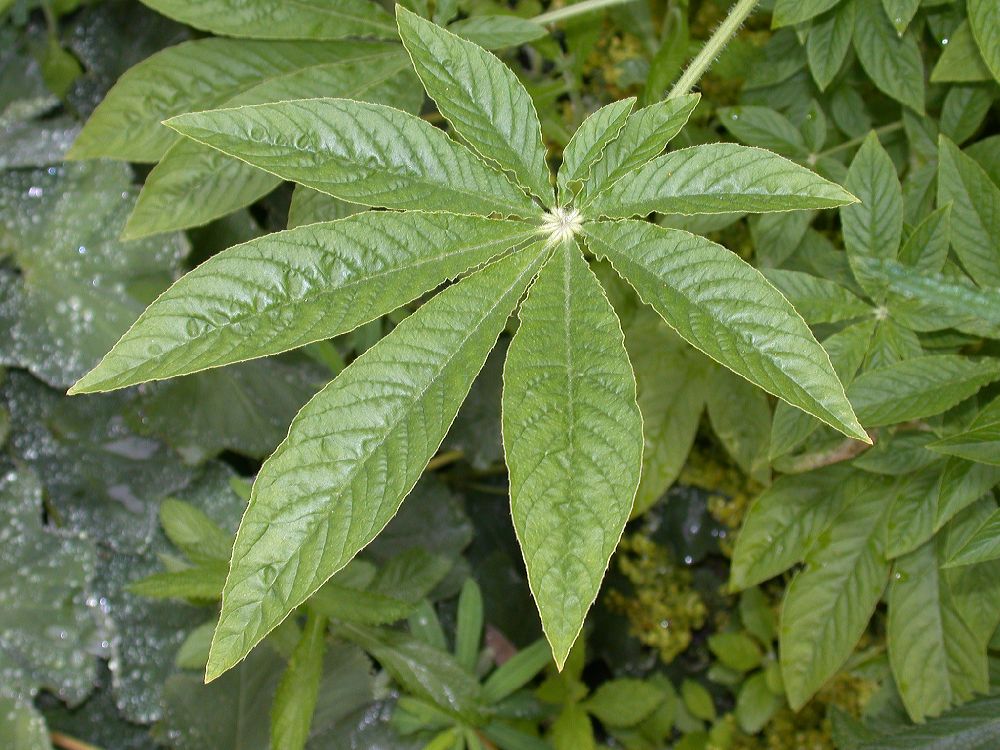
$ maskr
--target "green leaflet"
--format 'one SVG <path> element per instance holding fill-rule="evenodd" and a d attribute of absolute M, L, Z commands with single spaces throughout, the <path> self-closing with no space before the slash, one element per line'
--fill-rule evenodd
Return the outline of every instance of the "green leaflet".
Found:
<path fill-rule="evenodd" d="M 808 550 L 840 508 L 843 499 L 841 492 L 843 483 L 850 474 L 847 466 L 835 465 L 804 475 L 792 475 L 779 478 L 753 502 L 738 536 L 732 560 L 730 586 L 731 590 L 742 590 L 776 576 L 802 560 Z"/>
<path fill-rule="evenodd" d="M 1000 466 L 1000 399 L 996 399 L 979 413 L 966 430 L 954 435 L 950 435 L 929 445 L 930 449 L 945 454 L 981 463 Z"/>
<path fill-rule="evenodd" d="M 482 594 L 480 588 L 473 578 L 469 578 L 463 585 L 457 605 L 454 652 L 456 661 L 469 672 L 475 673 L 476 664 L 480 651 L 480 641 L 482 636 L 484 615 Z"/>
<path fill-rule="evenodd" d="M 871 428 L 934 416 L 954 406 L 975 393 L 983 386 L 1000 378 L 1000 360 L 990 358 L 972 359 L 957 355 L 944 354 L 918 357 L 888 365 L 862 373 L 849 386 L 848 395 L 860 421 Z"/>
<path fill-rule="evenodd" d="M 605 106 L 590 115 L 575 132 L 563 151 L 563 158 L 557 175 L 558 195 L 560 204 L 565 204 L 571 200 L 574 184 L 586 178 L 596 164 L 600 162 L 609 143 L 616 139 L 624 126 L 631 112 L 636 100 L 632 97 Z"/>
<path fill-rule="evenodd" d="M 805 569 L 797 575 L 787 589 L 782 610 L 780 644 L 782 675 L 789 704 L 795 711 L 801 708 L 847 659 L 864 631 L 885 587 L 890 567 L 884 556 L 886 522 L 891 503 L 883 482 L 869 481 L 866 486 L 853 486 L 845 491 L 848 499 L 843 509 L 807 553 Z"/>
<path fill-rule="evenodd" d="M 850 746 L 856 750 L 947 750 L 954 747 L 963 750 L 993 750 L 1000 742 L 1000 697 L 988 697 L 953 710 L 938 718 L 921 725 L 909 726 L 891 734 L 876 734 L 868 730 L 863 738 Z"/>
<path fill-rule="evenodd" d="M 472 16 L 449 24 L 448 29 L 453 33 L 486 49 L 499 49 L 512 46 L 518 46 L 545 37 L 548 33 L 545 27 L 531 20 L 509 15 L 493 15 L 486 14 Z"/>
<path fill-rule="evenodd" d="M 530 97 L 511 70 L 490 53 L 397 5 L 397 20 L 404 45 L 410 53 L 415 68 L 428 93 L 459 135 L 486 160 L 496 162 L 502 169 L 511 171 L 519 183 L 528 189 L 546 205 L 551 205 L 552 192 L 538 117 Z"/>
<path fill-rule="evenodd" d="M 503 700 L 528 683 L 543 669 L 551 663 L 551 648 L 542 638 L 521 649 L 490 675 L 483 684 L 483 701 L 488 704 L 494 704 Z"/>
<path fill-rule="evenodd" d="M 464 669 L 449 653 L 440 650 L 409 634 L 398 631 L 344 625 L 338 628 L 338 633 L 361 646 L 376 659 L 406 691 L 435 704 L 449 713 L 476 719 L 482 691 L 475 677 Z"/>
<path fill-rule="evenodd" d="M 271 708 L 271 748 L 283 750 L 302 750 L 307 742 L 322 678 L 326 645 L 327 617 L 310 612 L 308 616 L 301 636 L 292 654 L 287 667 L 278 685 Z"/>
<path fill-rule="evenodd" d="M 978 131 L 990 110 L 995 96 L 988 86 L 963 85 L 950 87 L 945 99 L 940 120 L 940 132 L 958 144 L 965 142 Z"/>
<path fill-rule="evenodd" d="M 169 540 L 195 563 L 215 560 L 226 562 L 231 552 L 231 535 L 216 524 L 203 510 L 190 503 L 172 498 L 167 498 L 161 502 L 159 512 L 161 525 Z"/>
<path fill-rule="evenodd" d="M 944 266 L 949 252 L 950 236 L 951 203 L 932 212 L 916 226 L 899 251 L 899 261 L 919 272 L 939 273 Z"/>
<path fill-rule="evenodd" d="M 583 229 L 592 253 L 606 258 L 636 289 L 642 299 L 654 308 L 687 342 L 765 390 L 810 413 L 849 436 L 869 441 L 850 407 L 828 357 L 789 302 L 756 271 L 736 255 L 702 237 L 637 221 L 586 224 Z"/>
<path fill-rule="evenodd" d="M 579 196 L 580 205 L 585 207 L 595 194 L 611 185 L 623 176 L 657 156 L 680 131 L 686 123 L 700 99 L 700 95 L 692 94 L 661 101 L 630 113 L 617 138 L 606 145 L 602 158 L 593 165 L 590 175 L 583 182 Z"/>
<path fill-rule="evenodd" d="M 130 584 L 126 589 L 132 593 L 149 598 L 180 598 L 213 601 L 220 597 L 226 577 L 226 563 L 217 561 L 194 567 L 190 567 L 152 574 Z"/>
<path fill-rule="evenodd" d="M 973 463 L 962 459 L 950 458 L 946 463 L 940 479 L 938 500 L 934 522 L 934 530 L 938 531 L 957 514 L 981 498 L 992 488 L 1000 482 L 1000 468 L 985 464 Z"/>
<path fill-rule="evenodd" d="M 187 139 L 183 139 L 170 148 L 148 176 L 123 233 L 123 238 L 136 238 L 160 232 L 202 225 L 255 201 L 279 185 L 281 179 L 219 151 Z M 418 112 L 423 98 L 405 55 L 400 51 L 395 55 L 386 55 L 362 62 L 342 62 L 313 66 L 272 78 L 225 102 L 226 107 L 329 96 L 392 105 L 410 112 Z"/>
<path fill-rule="evenodd" d="M 633 678 L 619 678 L 602 683 L 583 704 L 587 711 L 599 720 L 605 727 L 628 727 L 636 725 L 654 711 L 666 698 L 665 693 L 652 682 Z"/>
<path fill-rule="evenodd" d="M 307 99 L 185 114 L 168 120 L 170 126 L 187 136 L 276 175 L 354 203 L 388 208 L 438 210 L 487 215 L 497 213 L 526 216 L 539 215 L 540 209 L 500 173 L 487 167 L 472 153 L 426 121 L 387 106 L 340 99 Z"/>
<path fill-rule="evenodd" d="M 822 18 L 815 20 L 810 27 L 807 43 L 807 55 L 810 71 L 818 87 L 822 90 L 826 90 L 841 68 L 851 46 L 854 30 L 856 3 L 852 0 L 842 3 L 834 10 Z"/>
<path fill-rule="evenodd" d="M 365 210 L 364 208 L 341 200 L 328 195 L 300 185 L 296 185 L 293 191 L 291 201 L 289 206 L 287 228 L 290 229 L 307 224 L 337 220 Z"/>
<path fill-rule="evenodd" d="M 659 315 L 646 307 L 637 312 L 625 327 L 625 343 L 636 380 L 638 406 L 642 415 L 644 443 L 642 472 L 633 512 L 634 517 L 645 511 L 655 503 L 679 476 L 694 441 L 704 407 L 710 362 L 674 333 Z"/>
<path fill-rule="evenodd" d="M 774 6 L 773 17 L 773 27 L 778 28 L 785 26 L 797 24 L 811 19 L 836 6 L 842 0 L 777 0 Z"/>
<path fill-rule="evenodd" d="M 1000 511 L 994 511 L 991 515 L 987 516 L 980 525 L 948 559 L 946 565 L 948 567 L 962 566 L 1000 559 Z"/>
<path fill-rule="evenodd" d="M 917 40 L 912 30 L 900 36 L 878 2 L 856 2 L 856 18 L 853 41 L 860 63 L 875 85 L 886 94 L 920 114 L 924 114 L 924 66 Z"/>
<path fill-rule="evenodd" d="M 1000 623 L 1000 561 L 988 560 L 977 564 L 951 568 L 956 606 L 964 619 L 979 640 L 981 650 L 985 651 Z M 990 522 L 997 509 L 995 499 L 985 496 L 956 516 L 943 530 L 939 537 L 944 549 L 943 558 L 950 560 Z"/>
<path fill-rule="evenodd" d="M 979 285 L 1000 287 L 1000 250 L 995 239 L 1000 235 L 1000 190 L 978 163 L 963 153 L 946 136 L 941 136 L 939 142 L 938 201 L 940 206 L 952 202 L 951 238 L 954 249 L 966 271 Z"/>
<path fill-rule="evenodd" d="M 934 517 L 937 510 L 942 464 L 928 451 L 917 448 L 924 457 L 931 456 L 932 463 L 924 467 L 900 468 L 902 475 L 895 478 L 895 484 L 888 489 L 894 499 L 888 522 L 888 538 L 885 555 L 892 560 L 915 550 L 934 535 Z M 884 447 L 874 453 L 874 458 L 864 454 L 854 466 L 864 469 L 865 465 L 872 465 L 876 469 L 893 467 L 878 467 L 878 460 L 881 455 L 886 464 L 893 460 L 905 462 L 906 446 L 900 443 L 908 436 L 900 435 L 890 437 L 881 442 Z"/>
<path fill-rule="evenodd" d="M 705 401 L 708 416 L 715 436 L 744 473 L 755 481 L 765 485 L 770 483 L 770 466 L 768 460 L 768 442 L 771 429 L 771 410 L 767 395 L 748 381 L 721 367 L 713 367 L 708 377 Z"/>
<path fill-rule="evenodd" d="M 536 246 L 504 258 L 440 293 L 354 362 L 304 407 L 292 424 L 287 438 L 260 471 L 237 537 L 206 674 L 210 681 L 241 660 L 265 635 L 375 537 L 395 513 L 437 449 L 487 355 L 538 266 L 540 255 Z"/>
<path fill-rule="evenodd" d="M 887 638 L 890 662 L 897 687 L 910 717 L 918 722 L 939 714 L 954 704 L 966 701 L 987 689 L 989 680 L 986 652 L 975 633 L 966 622 L 954 598 L 954 573 L 940 567 L 943 542 L 932 540 L 896 561 L 888 598 L 889 608 Z"/>
<path fill-rule="evenodd" d="M 763 729 L 777 710 L 783 706 L 782 696 L 770 689 L 767 683 L 767 677 L 764 671 L 758 671 L 740 685 L 737 697 L 735 712 L 738 724 L 747 734 L 755 734 Z"/>
<path fill-rule="evenodd" d="M 263 39 L 337 39 L 350 36 L 394 38 L 395 30 L 391 17 L 376 3 L 365 0 L 339 0 L 332 2 L 325 0 L 142 0 L 145 4 L 164 15 L 196 28 L 222 35 Z"/>
<path fill-rule="evenodd" d="M 535 229 L 526 223 L 457 215 L 413 212 L 365 212 L 334 222 L 314 224 L 265 236 L 223 251 L 179 280 L 153 303 L 97 367 L 73 386 L 72 393 L 109 390 L 153 379 L 162 379 L 284 351 L 343 333 L 393 310 L 476 265 L 531 237 Z"/>
<path fill-rule="evenodd" d="M 780 154 L 796 157 L 806 157 L 809 151 L 801 131 L 790 122 L 786 117 L 772 108 L 760 106 L 721 107 L 718 114 L 721 123 L 734 137 L 747 145 L 759 147 L 775 151 Z"/>
<path fill-rule="evenodd" d="M 823 340 L 822 346 L 828 352 L 835 371 L 843 384 L 849 385 L 864 362 L 876 325 L 874 318 L 870 318 L 849 326 Z M 786 402 L 779 402 L 776 406 L 772 422 L 771 439 L 769 456 L 772 460 L 794 450 L 822 424 L 809 414 L 791 406 Z"/>
<path fill-rule="evenodd" d="M 224 39 L 201 39 L 167 48 L 129 69 L 113 87 L 88 120 L 67 156 L 72 159 L 108 158 L 139 162 L 157 162 L 178 139 L 178 135 L 162 125 L 162 121 L 175 115 L 217 107 L 241 93 L 294 73 L 312 74 L 324 65 L 350 62 L 379 64 L 383 58 L 399 58 L 401 52 L 398 45 L 370 42 L 341 42 L 335 43 L 241 41 Z"/>
<path fill-rule="evenodd" d="M 932 83 L 954 82 L 981 82 L 990 80 L 991 72 L 985 62 L 974 37 L 968 21 L 960 23 L 949 36 L 948 43 L 929 77 Z"/>
<path fill-rule="evenodd" d="M 892 161 L 879 142 L 877 135 L 871 132 L 852 162 L 845 185 L 859 198 L 861 202 L 840 208 L 844 240 L 848 258 L 855 276 L 867 293 L 873 294 L 871 285 L 865 275 L 859 272 L 859 258 L 895 259 L 900 245 L 903 225 L 903 209 L 902 190 Z"/>
<path fill-rule="evenodd" d="M 764 269 L 762 273 L 792 304 L 808 324 L 813 325 L 825 323 L 833 323 L 870 314 L 871 307 L 846 288 L 831 280 L 801 272 L 781 269 Z"/>
<path fill-rule="evenodd" d="M 635 383 L 626 353 L 619 321 L 574 241 L 561 243 L 539 274 L 520 312 L 521 324 L 512 341 L 504 369 L 503 410 L 503 438 L 510 475 L 511 513 L 526 564 L 529 582 L 557 665 L 562 667 L 597 594 L 607 566 L 630 514 L 639 480 L 642 455 L 642 422 L 635 399 Z"/>
<path fill-rule="evenodd" d="M 281 184 L 280 178 L 196 142 L 184 139 L 173 145 L 147 177 L 134 208 L 122 232 L 122 239 L 130 240 L 170 231 L 200 226 L 255 202 Z"/>
<path fill-rule="evenodd" d="M 967 0 L 967 8 L 971 30 L 983 59 L 995 79 L 1000 83 L 1000 6 L 991 0 Z"/>
<path fill-rule="evenodd" d="M 585 207 L 587 216 L 630 217 L 654 212 L 680 214 L 786 211 L 800 209 L 833 208 L 857 201 L 850 193 L 801 166 L 765 150 L 733 144 L 720 143 L 687 148 L 658 157 L 599 192 Z"/>
<path fill-rule="evenodd" d="M 882 4 L 886 14 L 898 34 L 903 34 L 918 10 L 921 4 L 921 0 L 882 0 Z"/>

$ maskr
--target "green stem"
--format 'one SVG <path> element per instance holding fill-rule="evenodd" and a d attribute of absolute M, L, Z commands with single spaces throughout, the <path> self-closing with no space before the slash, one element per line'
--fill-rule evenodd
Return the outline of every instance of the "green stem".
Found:
<path fill-rule="evenodd" d="M 685 95 L 691 90 L 725 47 L 754 9 L 759 0 L 738 0 L 722 23 L 702 48 L 669 93 L 668 98 L 673 98 Z"/>
<path fill-rule="evenodd" d="M 49 0 L 42 0 L 41 7 L 46 23 L 48 35 L 50 39 L 58 39 L 58 20 L 54 12 Z"/>
<path fill-rule="evenodd" d="M 862 144 L 869 134 L 865 133 L 864 135 L 858 136 L 814 155 L 814 159 L 817 159 L 829 156 Z M 874 132 L 880 137 L 897 131 L 903 128 L 903 121 L 897 121 L 875 129 Z"/>
<path fill-rule="evenodd" d="M 584 0 L 578 3 L 543 13 L 530 19 L 540 24 L 547 24 L 554 23 L 608 7 L 635 1 L 633 0 Z"/>

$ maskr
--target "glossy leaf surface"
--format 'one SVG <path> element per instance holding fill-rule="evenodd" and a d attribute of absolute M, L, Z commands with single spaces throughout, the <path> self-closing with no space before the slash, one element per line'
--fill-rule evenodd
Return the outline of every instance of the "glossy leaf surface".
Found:
<path fill-rule="evenodd" d="M 513 72 L 488 52 L 397 5 L 397 18 L 402 39 L 411 56 L 414 66 L 428 93 L 461 137 L 486 159 L 497 163 L 502 169 L 511 171 L 518 182 L 547 204 L 551 203 L 552 194 L 539 121 L 530 97 Z"/>
<path fill-rule="evenodd" d="M 637 221 L 586 224 L 585 234 L 592 252 L 607 259 L 636 289 L 642 299 L 649 304 L 689 343 L 751 382 L 858 439 L 867 440 L 848 403 L 828 357 L 789 302 L 754 269 L 723 247 L 698 236 Z M 745 304 L 746 299 L 756 300 L 753 306 Z"/>
<path fill-rule="evenodd" d="M 578 635 L 629 516 L 639 480 L 642 451 L 642 424 L 635 398 L 635 384 L 617 317 L 575 243 L 568 241 L 557 248 L 538 276 L 520 313 L 521 324 L 511 344 L 504 372 L 503 427 L 505 451 L 511 479 L 511 514 L 527 567 L 529 581 L 557 664 L 562 665 Z"/>
<path fill-rule="evenodd" d="M 345 332 L 393 310 L 432 288 L 530 237 L 534 229 L 525 223 L 445 214 L 366 212 L 339 221 L 309 225 L 270 235 L 225 250 L 182 278 L 150 306 L 99 366 L 74 386 L 74 392 L 107 390 L 153 379 L 161 379 L 284 351 Z"/>
<path fill-rule="evenodd" d="M 242 659 L 266 634 L 376 536 L 390 520 L 437 449 L 499 333 L 537 268 L 537 248 L 509 256 L 446 290 L 400 324 L 394 332 L 356 360 L 298 414 L 285 441 L 261 469 L 236 540 L 219 623 L 214 638 L 206 673 L 211 680 Z"/>
<path fill-rule="evenodd" d="M 680 214 L 787 211 L 797 209 L 832 208 L 856 202 L 849 192 L 788 160 L 766 150 L 732 144 L 712 144 L 674 151 L 651 161 L 597 194 L 587 208 L 589 214 L 622 217 L 644 215 L 653 212 Z"/>
<path fill-rule="evenodd" d="M 427 122 L 390 107 L 341 99 L 308 99 L 187 114 L 171 119 L 168 125 L 187 136 L 279 176 L 354 203 L 391 208 L 453 211 L 458 213 L 532 215 L 540 213 L 527 196 L 512 185 L 504 175 L 487 167 L 476 156 Z"/>

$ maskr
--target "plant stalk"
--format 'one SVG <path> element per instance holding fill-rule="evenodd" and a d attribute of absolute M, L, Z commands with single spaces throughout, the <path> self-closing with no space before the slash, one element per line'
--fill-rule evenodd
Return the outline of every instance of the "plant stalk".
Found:
<path fill-rule="evenodd" d="M 608 7 L 624 4 L 635 0 L 584 0 L 578 3 L 540 14 L 530 19 L 539 24 L 551 24 Z"/>
<path fill-rule="evenodd" d="M 866 140 L 868 133 L 866 133 L 820 152 L 814 155 L 815 159 L 823 158 L 860 145 Z M 897 131 L 902 129 L 903 125 L 902 121 L 897 121 L 874 129 L 874 132 L 880 137 Z"/>
<path fill-rule="evenodd" d="M 68 735 L 58 732 L 50 732 L 50 740 L 53 745 L 64 750 L 100 750 L 98 747 Z"/>
<path fill-rule="evenodd" d="M 685 95 L 692 89 L 718 56 L 754 9 L 759 0 L 738 0 L 722 23 L 708 40 L 668 94 L 668 99 Z"/>

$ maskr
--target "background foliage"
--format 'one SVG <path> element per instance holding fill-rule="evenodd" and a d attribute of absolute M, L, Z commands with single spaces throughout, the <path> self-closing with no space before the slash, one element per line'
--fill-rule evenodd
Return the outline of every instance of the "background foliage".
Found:
<path fill-rule="evenodd" d="M 874 448 L 851 440 L 753 387 L 686 345 L 603 264 L 592 263 L 623 325 L 644 421 L 645 453 L 636 508 L 586 629 L 560 673 L 550 664 L 512 530 L 500 438 L 500 386 L 506 333 L 476 382 L 438 456 L 385 532 L 310 600 L 308 616 L 286 621 L 242 664 L 208 686 L 201 681 L 232 543 L 256 471 L 310 395 L 409 315 L 414 305 L 299 351 L 106 395 L 67 398 L 63 392 L 98 361 L 145 307 L 180 274 L 224 248 L 277 230 L 352 214 L 360 208 L 290 184 L 163 129 L 159 121 L 183 112 L 322 95 L 386 103 L 444 125 L 421 91 L 389 13 L 363 0 L 342 3 L 350 18 L 324 24 L 303 3 L 265 25 L 246 20 L 224 3 L 0 0 L 0 360 L 4 364 L 0 413 L 0 747 L 193 748 L 583 748 L 996 747 L 1000 742 L 997 699 L 1000 563 L 998 355 L 1000 288 L 1000 14 L 989 0 L 779 0 L 764 3 L 698 86 L 703 98 L 674 147 L 728 140 L 772 150 L 846 186 L 862 203 L 836 210 L 657 218 L 663 225 L 705 234 L 752 262 L 791 300 L 826 348 Z M 727 2 L 635 2 L 542 25 L 528 20 L 549 9 L 534 2 L 415 2 L 409 8 L 498 53 L 532 95 L 549 149 L 557 153 L 589 113 L 626 96 L 657 103 L 729 8 Z"/>

